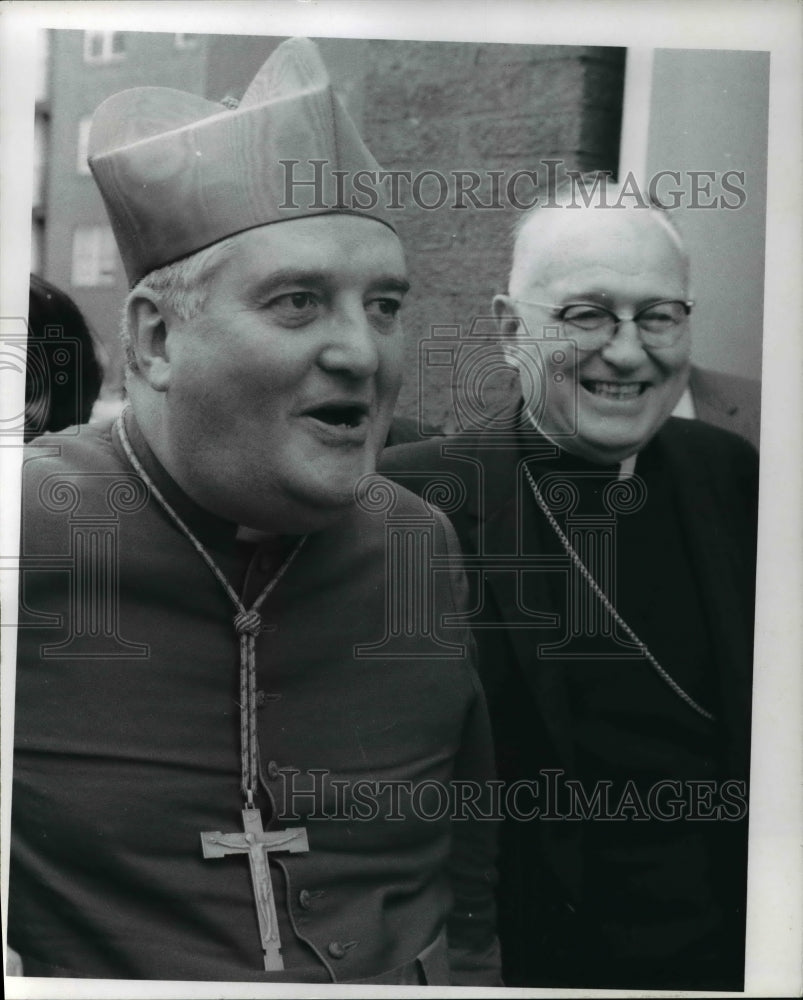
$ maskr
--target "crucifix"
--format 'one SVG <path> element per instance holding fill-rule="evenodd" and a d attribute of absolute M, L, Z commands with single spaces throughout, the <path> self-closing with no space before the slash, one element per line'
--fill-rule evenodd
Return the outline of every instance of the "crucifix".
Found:
<path fill-rule="evenodd" d="M 201 833 L 203 855 L 205 859 L 223 857 L 229 854 L 248 854 L 252 883 L 264 956 L 264 968 L 269 971 L 283 969 L 278 923 L 267 852 L 278 851 L 301 853 L 309 850 L 306 828 L 287 829 L 273 832 L 263 830 L 260 811 L 254 807 L 242 809 L 244 832 L 224 833 L 217 831 Z"/>
<path fill-rule="evenodd" d="M 232 622 L 239 641 L 241 788 L 246 806 L 242 811 L 244 832 L 223 833 L 218 831 L 200 833 L 203 858 L 218 858 L 237 853 L 248 855 L 266 971 L 284 969 L 274 895 L 267 852 L 303 853 L 309 850 L 307 834 L 304 828 L 267 832 L 263 830 L 260 811 L 253 803 L 260 781 L 257 724 L 256 639 L 263 630 L 260 608 L 295 560 L 304 545 L 307 536 L 301 536 L 249 609 L 244 606 L 237 594 L 209 553 L 159 491 L 137 457 L 128 438 L 125 413 L 117 417 L 115 428 L 129 461 L 154 498 L 189 541 L 223 588 L 237 612 Z"/>

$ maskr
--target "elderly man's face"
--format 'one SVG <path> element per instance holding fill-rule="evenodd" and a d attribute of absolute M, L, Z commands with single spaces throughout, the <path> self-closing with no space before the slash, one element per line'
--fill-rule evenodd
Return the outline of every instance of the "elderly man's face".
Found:
<path fill-rule="evenodd" d="M 328 215 L 261 227 L 237 236 L 235 249 L 215 273 L 203 313 L 191 321 L 171 320 L 166 341 L 170 362 L 170 383 L 165 395 L 164 422 L 167 467 L 187 493 L 206 509 L 237 523 L 277 533 L 314 530 L 352 503 L 355 482 L 373 470 L 390 422 L 402 375 L 402 332 L 398 313 L 407 285 L 401 242 L 389 228 L 373 220 L 341 215 Z"/>
<path fill-rule="evenodd" d="M 527 337 L 538 338 L 545 326 L 555 328 L 557 310 L 572 303 L 590 303 L 604 306 L 617 315 L 631 316 L 652 303 L 664 300 L 687 300 L 687 266 L 675 242 L 652 210 L 629 208 L 620 210 L 594 209 L 543 209 L 543 215 L 535 215 L 519 238 L 508 296 L 497 297 L 494 308 L 504 325 L 507 317 L 521 316 L 527 329 L 519 325 L 515 335 L 526 349 Z M 554 365 L 554 340 L 541 352 L 546 368 L 546 396 L 537 417 L 542 430 L 567 450 L 596 463 L 617 462 L 640 450 L 670 415 L 685 386 L 689 365 L 690 336 L 687 322 L 682 323 L 676 343 L 658 348 L 644 346 L 635 323 L 623 321 L 607 345 L 592 351 L 577 350 L 575 365 Z M 554 304 L 556 310 L 525 304 L 519 300 Z"/>

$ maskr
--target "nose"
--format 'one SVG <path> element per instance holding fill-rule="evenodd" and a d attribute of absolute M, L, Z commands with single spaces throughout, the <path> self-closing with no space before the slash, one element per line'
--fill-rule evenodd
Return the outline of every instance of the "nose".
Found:
<path fill-rule="evenodd" d="M 633 318 L 620 320 L 610 340 L 600 351 L 601 356 L 610 364 L 621 369 L 633 369 L 637 367 L 643 362 L 646 352 L 640 337 L 639 328 Z"/>
<path fill-rule="evenodd" d="M 377 332 L 371 324 L 361 301 L 358 303 L 343 305 L 333 313 L 331 321 L 326 333 L 326 340 L 319 356 L 319 363 L 327 372 L 345 374 L 354 379 L 365 379 L 375 374 L 379 365 L 379 354 L 377 342 Z"/>

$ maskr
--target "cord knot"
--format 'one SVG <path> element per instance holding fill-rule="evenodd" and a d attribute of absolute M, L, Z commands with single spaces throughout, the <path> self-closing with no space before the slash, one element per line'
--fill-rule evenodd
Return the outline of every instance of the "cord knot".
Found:
<path fill-rule="evenodd" d="M 234 625 L 238 634 L 245 634 L 254 636 L 258 635 L 261 630 L 262 623 L 260 614 L 254 609 L 249 611 L 242 611 L 237 614 L 234 619 Z"/>

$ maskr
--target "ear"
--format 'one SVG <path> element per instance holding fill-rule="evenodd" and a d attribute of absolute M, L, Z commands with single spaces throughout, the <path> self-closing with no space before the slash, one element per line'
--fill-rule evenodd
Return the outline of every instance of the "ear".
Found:
<path fill-rule="evenodd" d="M 501 336 L 503 348 L 507 362 L 514 367 L 518 368 L 516 356 L 508 348 L 517 341 L 517 335 L 521 322 L 515 312 L 513 301 L 508 294 L 498 294 L 493 298 L 492 305 L 493 313 L 496 320 L 498 332 Z"/>
<path fill-rule="evenodd" d="M 169 350 L 167 341 L 169 314 L 156 295 L 148 288 L 140 291 L 130 299 L 127 306 L 128 314 L 128 327 L 131 338 L 131 346 L 137 365 L 137 370 L 151 388 L 158 392 L 165 392 L 169 388 L 171 371 Z"/>

